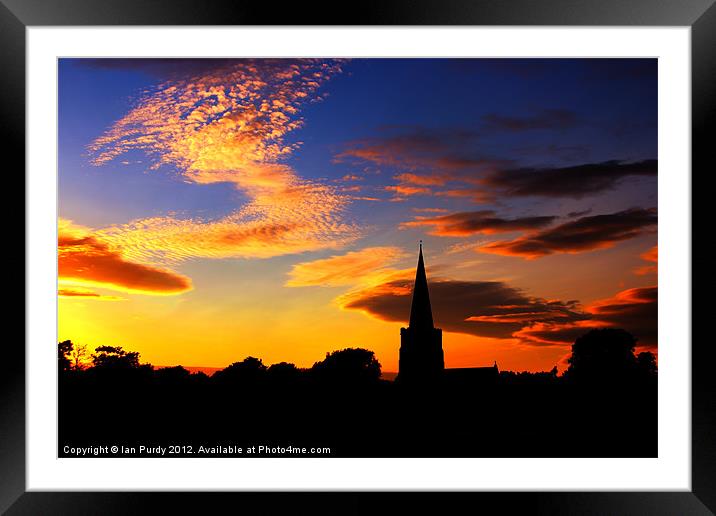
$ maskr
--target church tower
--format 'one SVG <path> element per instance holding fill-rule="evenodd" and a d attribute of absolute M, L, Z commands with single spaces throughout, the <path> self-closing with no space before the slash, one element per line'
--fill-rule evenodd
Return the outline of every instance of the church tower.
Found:
<path fill-rule="evenodd" d="M 397 379 L 400 383 L 423 384 L 436 380 L 444 370 L 444 358 L 442 346 L 442 330 L 434 327 L 421 243 L 413 292 L 409 324 L 408 328 L 401 328 L 401 343 L 399 359 L 399 373 Z"/>

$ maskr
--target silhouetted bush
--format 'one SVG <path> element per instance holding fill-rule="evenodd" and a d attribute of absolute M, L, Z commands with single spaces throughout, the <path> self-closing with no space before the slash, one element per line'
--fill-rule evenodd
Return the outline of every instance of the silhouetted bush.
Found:
<path fill-rule="evenodd" d="M 281 362 L 270 366 L 267 371 L 268 380 L 275 385 L 287 385 L 296 383 L 300 378 L 302 374 L 301 372 L 293 363 Z"/>
<path fill-rule="evenodd" d="M 506 385 L 555 385 L 559 380 L 557 367 L 555 366 L 552 370 L 548 371 L 534 372 L 524 372 L 500 371 L 499 376 L 501 384 Z"/>
<path fill-rule="evenodd" d="M 634 374 L 636 367 L 636 358 L 633 353 L 636 342 L 635 337 L 624 330 L 608 328 L 591 330 L 577 339 L 572 347 L 572 354 L 568 360 L 569 367 L 565 373 L 565 377 L 572 381 L 587 383 L 596 383 L 619 382 Z"/>
<path fill-rule="evenodd" d="M 73 344 L 70 340 L 66 340 L 58 343 L 58 369 L 60 373 L 68 372 L 71 368 L 71 361 L 70 357 L 73 349 Z"/>
<path fill-rule="evenodd" d="M 372 382 L 378 381 L 381 374 L 381 367 L 373 352 L 363 348 L 349 348 L 326 354 L 326 358 L 322 361 L 314 364 L 311 370 L 315 378 L 321 381 L 346 384 Z"/>
<path fill-rule="evenodd" d="M 637 357 L 637 364 L 642 373 L 650 377 L 655 377 L 657 373 L 656 359 L 653 353 L 649 352 L 641 352 Z"/>
<path fill-rule="evenodd" d="M 154 372 L 155 377 L 161 384 L 170 385 L 176 385 L 186 383 L 192 374 L 182 366 L 175 366 L 173 367 L 167 367 L 156 369 Z"/>
<path fill-rule="evenodd" d="M 106 346 L 100 346 L 95 349 L 95 354 L 91 355 L 93 367 L 97 369 L 105 368 L 112 369 L 135 369 L 140 367 L 139 358 L 140 354 L 137 352 L 127 352 L 120 347 Z"/>
<path fill-rule="evenodd" d="M 222 370 L 215 372 L 212 376 L 212 380 L 218 383 L 225 384 L 246 384 L 255 383 L 265 378 L 267 370 L 267 368 L 260 359 L 250 356 L 239 362 L 234 363 Z"/>

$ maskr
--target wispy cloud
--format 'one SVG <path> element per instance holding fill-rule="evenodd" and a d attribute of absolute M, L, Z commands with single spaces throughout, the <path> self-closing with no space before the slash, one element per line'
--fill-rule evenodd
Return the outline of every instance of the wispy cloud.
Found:
<path fill-rule="evenodd" d="M 421 195 L 428 195 L 432 192 L 429 188 L 416 186 L 404 185 L 390 185 L 385 187 L 385 190 L 393 193 L 400 197 L 408 196 Z"/>
<path fill-rule="evenodd" d="M 345 149 L 334 157 L 336 162 L 367 162 L 380 166 L 392 168 L 397 172 L 393 178 L 397 184 L 388 186 L 388 189 L 404 196 L 429 194 L 434 187 L 443 186 L 452 181 L 472 181 L 476 173 L 507 165 L 511 161 L 494 159 L 477 154 L 471 148 L 476 137 L 474 132 L 462 130 L 436 130 L 419 127 L 403 134 L 385 134 L 348 143 Z"/>
<path fill-rule="evenodd" d="M 186 78 L 169 80 L 144 93 L 129 112 L 88 147 L 94 165 L 102 165 L 132 150 L 140 150 L 149 155 L 154 169 L 164 165 L 171 166 L 186 181 L 199 184 L 230 183 L 247 195 L 249 201 L 231 214 L 215 220 L 181 219 L 170 216 L 139 220 L 105 229 L 102 237 L 121 247 L 128 255 L 143 260 L 179 260 L 188 258 L 265 257 L 341 246 L 357 237 L 357 227 L 342 220 L 344 209 L 351 197 L 326 184 L 301 178 L 286 161 L 300 143 L 286 143 L 286 136 L 303 125 L 299 111 L 305 103 L 322 99 L 319 88 L 341 70 L 341 62 L 312 59 L 264 60 L 219 61 L 218 66 Z"/>
<path fill-rule="evenodd" d="M 114 301 L 123 300 L 124 298 L 118 296 L 106 295 L 88 289 L 76 288 L 60 288 L 58 291 L 58 296 L 64 298 L 75 298 L 95 300 L 106 301 Z"/>
<path fill-rule="evenodd" d="M 349 143 L 334 159 L 338 162 L 367 162 L 392 169 L 396 183 L 389 188 L 404 190 L 404 196 L 431 193 L 444 196 L 469 198 L 479 203 L 492 202 L 497 199 L 520 197 L 547 197 L 580 199 L 613 189 L 628 177 L 655 177 L 659 163 L 654 159 L 638 161 L 615 160 L 558 167 L 554 166 L 541 167 L 517 166 L 515 159 L 501 159 L 485 152 L 484 133 L 467 131 L 440 131 L 415 127 L 411 132 L 400 134 L 386 134 Z M 512 117 L 493 114 L 486 117 L 488 132 L 568 128 L 578 123 L 576 115 L 564 110 L 549 110 L 532 116 Z M 582 148 L 557 147 L 553 144 L 537 152 L 533 148 L 528 154 L 574 154 L 576 150 L 580 156 L 571 156 L 572 160 L 585 157 Z M 520 154 L 516 148 L 511 155 Z"/>
<path fill-rule="evenodd" d="M 127 255 L 141 261 L 169 263 L 195 258 L 264 258 L 324 249 L 337 249 L 355 240 L 359 234 L 359 229 L 354 225 L 340 221 L 338 215 L 343 211 L 337 198 L 319 196 L 303 196 L 300 202 L 286 198 L 283 206 L 280 199 L 268 206 L 255 202 L 228 216 L 216 220 L 184 219 L 161 217 L 134 221 L 128 224 L 114 226 L 104 229 L 101 233 L 104 238 L 122 247 Z"/>
<path fill-rule="evenodd" d="M 412 211 L 419 213 L 446 213 L 451 211 L 445 208 L 412 208 Z"/>
<path fill-rule="evenodd" d="M 285 285 L 291 287 L 316 286 L 334 286 L 364 284 L 383 280 L 387 277 L 394 275 L 397 271 L 387 268 L 407 255 L 402 249 L 395 247 L 370 247 L 340 255 L 335 255 L 328 258 L 295 264 L 289 274 L 290 278 Z"/>
<path fill-rule="evenodd" d="M 658 246 L 651 247 L 652 248 L 640 255 L 643 260 L 644 260 L 650 263 L 639 267 L 634 271 L 638 275 L 656 274 L 658 271 Z"/>

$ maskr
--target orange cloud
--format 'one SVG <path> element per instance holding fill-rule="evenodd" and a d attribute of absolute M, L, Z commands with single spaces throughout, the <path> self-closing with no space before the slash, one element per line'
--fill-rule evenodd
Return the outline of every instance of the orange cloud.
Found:
<path fill-rule="evenodd" d="M 420 213 L 446 213 L 450 210 L 443 208 L 413 208 L 413 211 Z"/>
<path fill-rule="evenodd" d="M 342 188 L 341 187 L 341 192 L 345 192 L 352 193 L 361 192 L 363 189 L 363 187 L 358 185 L 353 185 L 355 186 L 346 186 Z"/>
<path fill-rule="evenodd" d="M 394 247 L 371 247 L 341 255 L 338 255 L 323 259 L 296 264 L 289 273 L 290 278 L 285 285 L 291 287 L 314 286 L 330 286 L 351 285 L 385 278 L 386 274 L 392 274 L 396 272 L 385 268 L 406 255 L 401 249 Z"/>
<path fill-rule="evenodd" d="M 91 290 L 78 288 L 62 288 L 58 290 L 58 296 L 66 298 L 79 298 L 96 300 L 115 301 L 125 299 L 121 297 L 104 295 Z"/>
<path fill-rule="evenodd" d="M 658 246 L 655 246 L 650 249 L 644 253 L 640 255 L 642 259 L 648 262 L 652 262 L 654 265 L 645 265 L 638 268 L 634 271 L 638 275 L 645 275 L 654 273 L 654 274 L 658 272 Z"/>
<path fill-rule="evenodd" d="M 482 188 L 478 187 L 479 188 L 467 188 L 453 189 L 436 192 L 435 195 L 439 196 L 457 198 L 467 198 L 476 203 L 490 203 L 495 202 L 496 198 L 493 193 Z"/>
<path fill-rule="evenodd" d="M 534 311 L 536 312 L 518 312 L 494 315 L 472 316 L 465 319 L 465 321 L 495 323 L 530 323 L 541 318 L 551 318 L 555 317 L 555 313 L 542 311 L 544 312 Z"/>
<path fill-rule="evenodd" d="M 58 231 L 58 274 L 60 280 L 76 284 L 95 285 L 116 290 L 158 295 L 177 294 L 190 290 L 192 286 L 189 278 L 170 270 L 131 261 L 124 256 L 121 249 L 104 240 L 101 236 L 84 227 L 73 225 L 71 221 L 60 219 Z"/>
<path fill-rule="evenodd" d="M 426 175 L 422 175 L 411 173 L 402 173 L 393 177 L 402 183 L 415 185 L 430 186 L 441 186 L 451 179 L 451 176 L 446 174 Z"/>
<path fill-rule="evenodd" d="M 398 195 L 402 196 L 423 195 L 427 195 L 431 193 L 429 188 L 413 186 L 405 185 L 390 185 L 390 186 L 384 186 L 384 190 L 393 192 Z"/>

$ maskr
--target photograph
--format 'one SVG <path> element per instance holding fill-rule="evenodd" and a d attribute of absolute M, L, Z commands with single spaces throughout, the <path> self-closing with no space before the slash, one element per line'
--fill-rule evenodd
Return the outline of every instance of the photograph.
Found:
<path fill-rule="evenodd" d="M 303 458 L 658 457 L 658 58 L 345 58 L 319 57 L 211 58 L 57 58 L 57 409 L 58 458 Z"/>

